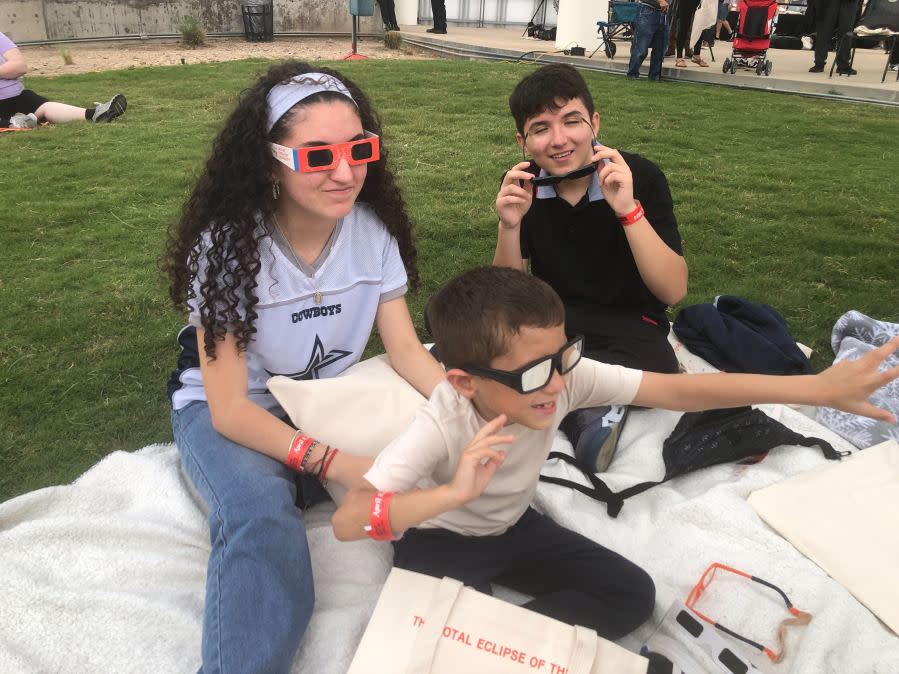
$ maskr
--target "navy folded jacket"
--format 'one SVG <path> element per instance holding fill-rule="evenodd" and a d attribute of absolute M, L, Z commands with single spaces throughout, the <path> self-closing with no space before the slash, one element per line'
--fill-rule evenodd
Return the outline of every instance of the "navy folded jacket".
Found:
<path fill-rule="evenodd" d="M 809 360 L 798 348 L 784 318 L 771 306 L 753 303 L 737 297 L 724 295 L 716 298 L 715 304 L 700 304 L 687 307 L 679 312 L 673 324 L 674 333 L 691 351 L 722 371 L 764 374 L 813 374 L 814 370 Z"/>

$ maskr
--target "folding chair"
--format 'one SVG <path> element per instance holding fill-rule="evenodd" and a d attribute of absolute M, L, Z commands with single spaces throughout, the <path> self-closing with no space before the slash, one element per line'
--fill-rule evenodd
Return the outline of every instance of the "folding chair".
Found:
<path fill-rule="evenodd" d="M 589 56 L 591 59 L 600 48 L 604 48 L 604 52 L 608 58 L 614 58 L 616 51 L 616 46 L 613 41 L 616 37 L 623 41 L 633 40 L 634 26 L 639 5 L 635 0 L 609 0 L 608 21 L 597 21 L 597 27 L 600 39 L 600 43 Z"/>
<path fill-rule="evenodd" d="M 857 27 L 851 31 L 842 36 L 841 41 L 852 40 L 852 48 L 849 67 L 851 71 L 856 49 L 854 37 L 878 37 L 887 39 L 887 55 L 881 81 L 884 83 L 889 66 L 890 55 L 899 37 L 899 3 L 894 0 L 869 0 Z M 828 77 L 832 77 L 836 62 L 834 58 Z M 899 69 L 897 69 L 896 81 L 899 81 Z"/>

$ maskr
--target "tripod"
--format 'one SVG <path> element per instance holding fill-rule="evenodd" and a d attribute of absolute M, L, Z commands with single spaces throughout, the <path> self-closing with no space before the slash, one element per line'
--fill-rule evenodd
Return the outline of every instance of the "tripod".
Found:
<path fill-rule="evenodd" d="M 534 25 L 534 20 L 542 8 L 542 24 L 545 24 L 547 7 L 546 9 L 546 0 L 540 0 L 540 1 L 535 10 L 523 33 L 522 32 L 522 37 L 526 36 L 529 28 L 532 28 Z"/>

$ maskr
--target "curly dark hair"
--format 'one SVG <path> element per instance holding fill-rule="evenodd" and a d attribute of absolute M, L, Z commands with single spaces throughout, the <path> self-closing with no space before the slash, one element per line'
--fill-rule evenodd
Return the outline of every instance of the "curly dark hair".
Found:
<path fill-rule="evenodd" d="M 303 100 L 288 112 L 266 133 L 268 112 L 267 95 L 272 87 L 304 73 L 322 72 L 333 76 L 345 84 L 355 101 L 363 128 L 381 136 L 380 121 L 366 96 L 355 83 L 334 70 L 296 61 L 289 61 L 272 67 L 250 88 L 243 91 L 235 108 L 214 140 L 211 153 L 184 207 L 179 221 L 170 227 L 162 267 L 170 282 L 169 294 L 177 309 L 188 311 L 188 301 L 197 299 L 191 280 L 198 275 L 203 236 L 208 237 L 206 260 L 207 274 L 200 287 L 199 309 L 207 357 L 215 358 L 215 346 L 229 331 L 234 333 L 239 351 L 244 351 L 256 328 L 256 277 L 261 267 L 258 243 L 266 234 L 259 229 L 259 221 L 270 222 L 275 206 L 272 190 L 275 162 L 267 142 L 281 142 L 297 109 L 321 101 L 347 99 L 337 92 L 321 92 Z M 370 164 L 358 200 L 369 204 L 397 241 L 411 290 L 418 288 L 417 254 L 413 239 L 413 227 L 400 191 L 388 166 L 388 151 L 382 142 L 379 161 Z"/>

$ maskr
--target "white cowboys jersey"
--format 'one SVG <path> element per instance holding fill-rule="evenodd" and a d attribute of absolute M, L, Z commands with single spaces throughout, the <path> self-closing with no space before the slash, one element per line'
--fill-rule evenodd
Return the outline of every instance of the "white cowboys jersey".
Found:
<path fill-rule="evenodd" d="M 272 375 L 283 375 L 296 379 L 315 379 L 335 376 L 357 362 L 367 344 L 379 304 L 403 296 L 407 289 L 407 278 L 397 243 L 369 206 L 357 203 L 348 215 L 340 221 L 318 259 L 310 266 L 293 256 L 284 239 L 273 226 L 263 227 L 260 248 L 261 269 L 257 277 L 256 333 L 247 348 L 248 388 L 250 400 L 281 415 L 281 410 L 265 384 Z M 206 400 L 199 364 L 195 328 L 201 325 L 196 303 L 200 301 L 199 284 L 206 274 L 201 255 L 201 268 L 193 286 L 197 297 L 192 303 L 188 324 L 178 336 L 182 350 L 178 365 L 169 382 L 169 392 L 174 409 L 180 409 L 193 400 Z"/>

